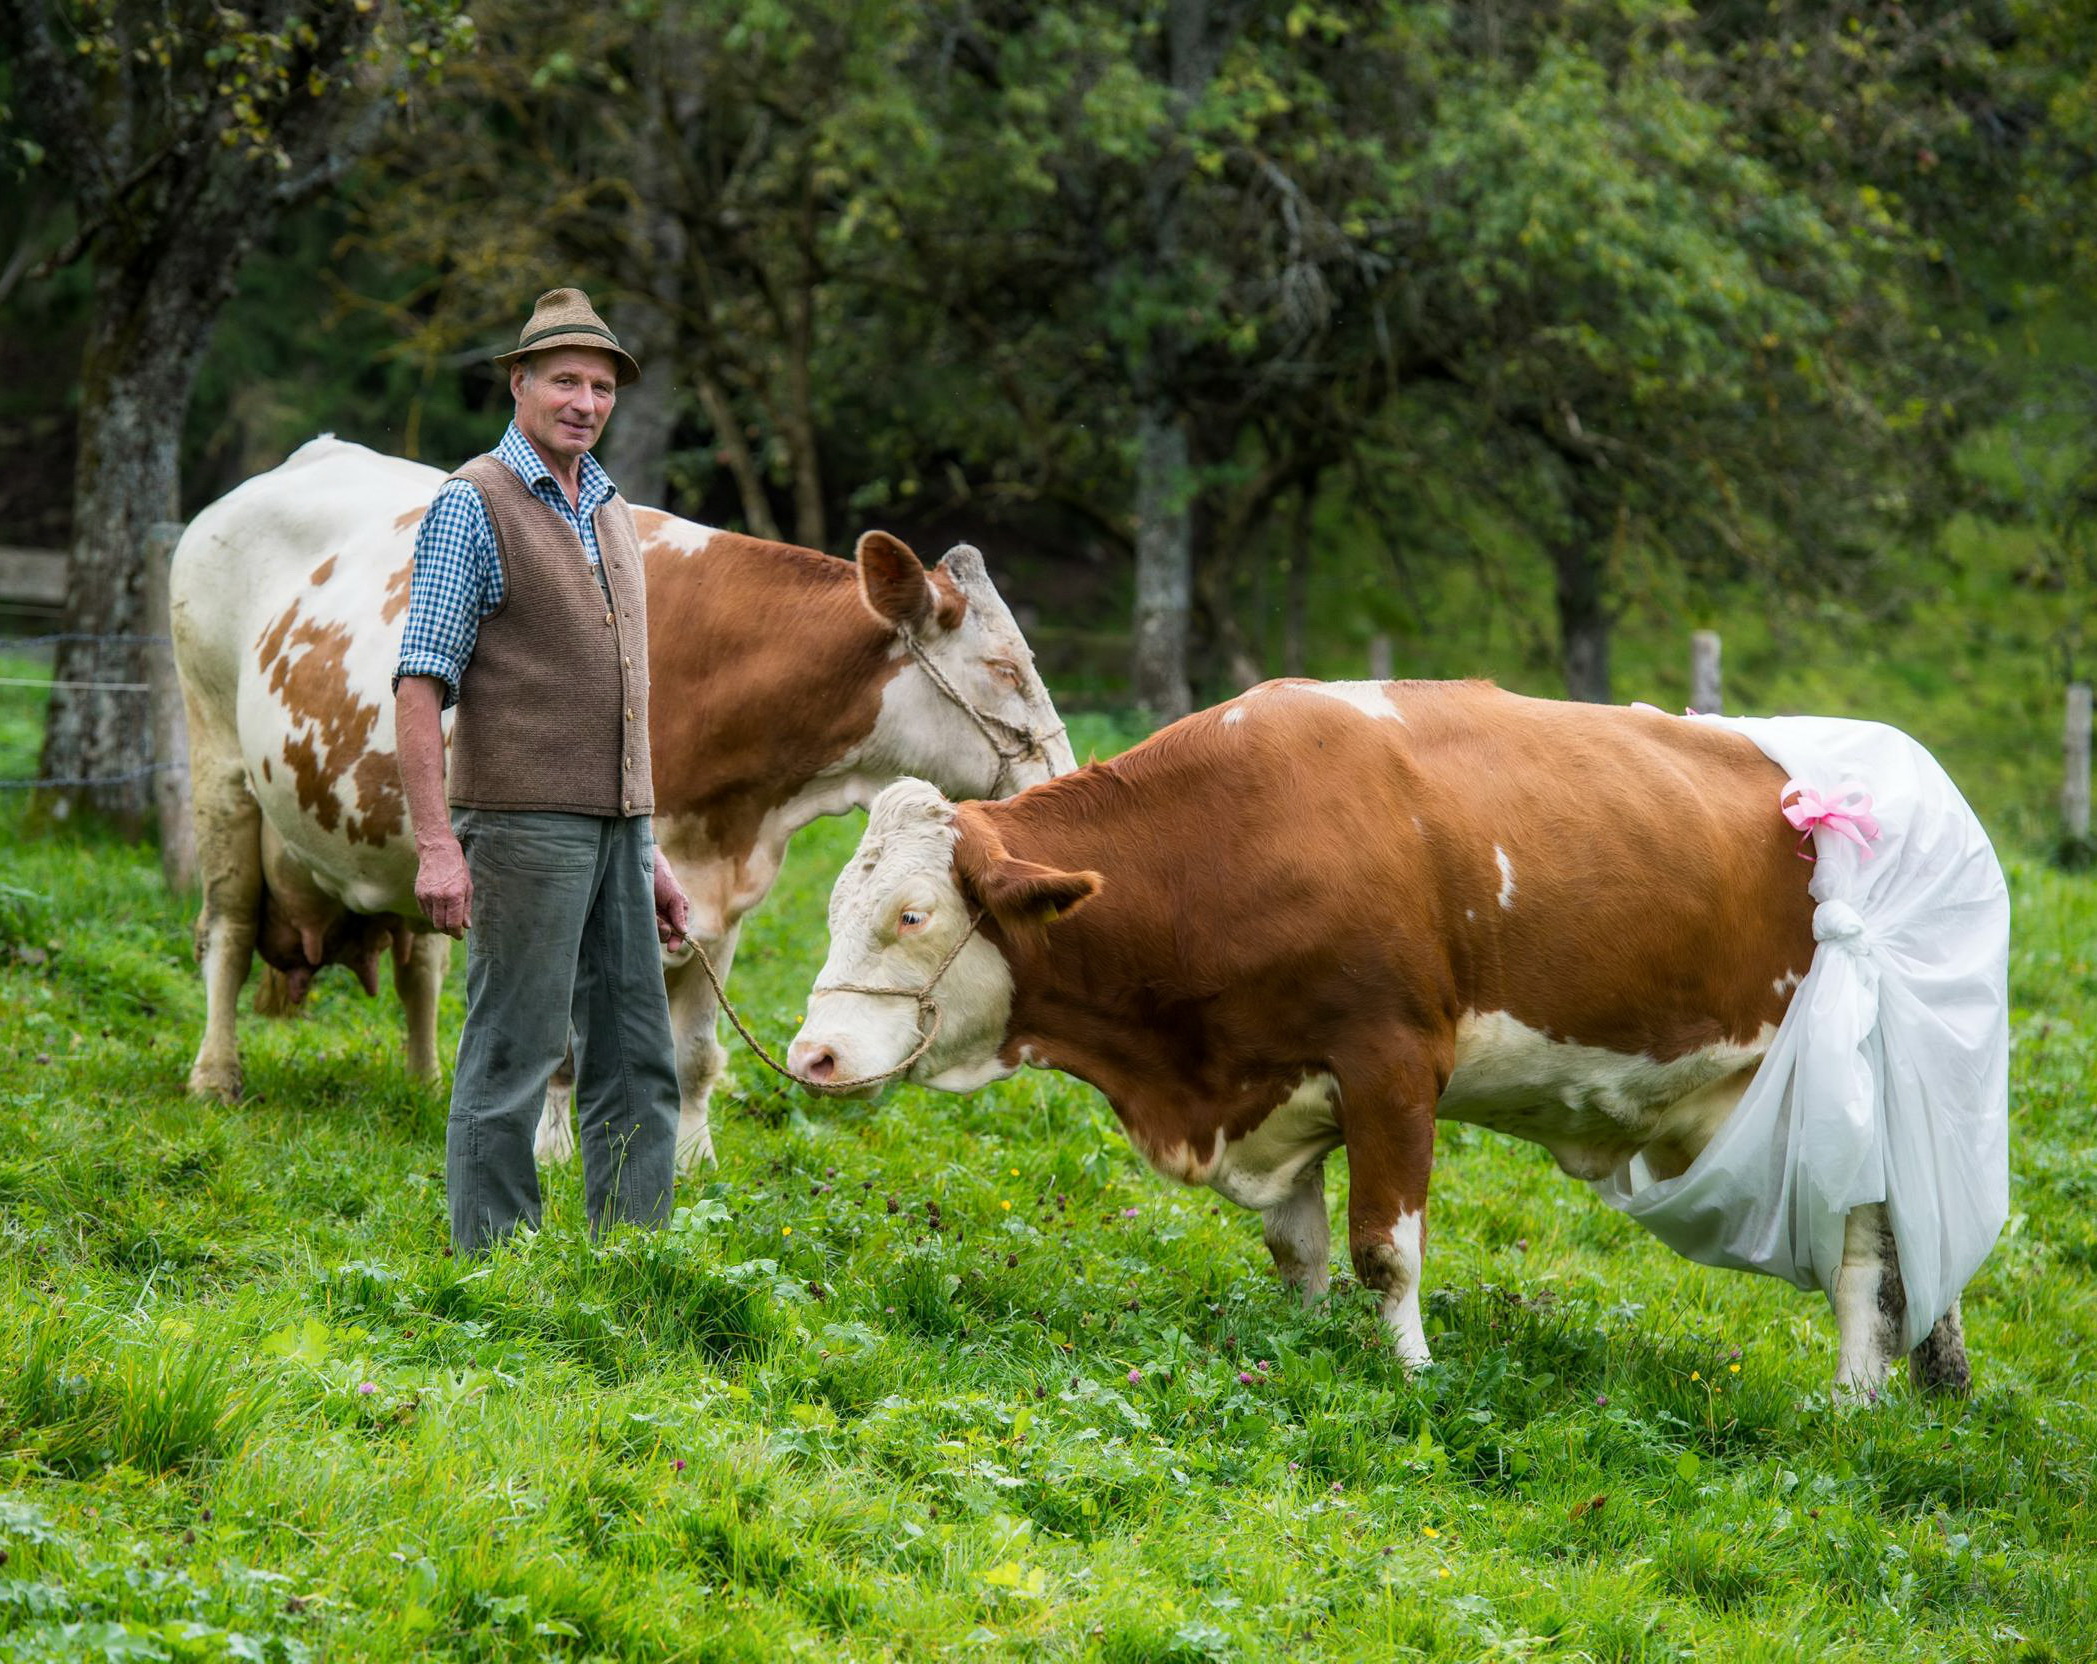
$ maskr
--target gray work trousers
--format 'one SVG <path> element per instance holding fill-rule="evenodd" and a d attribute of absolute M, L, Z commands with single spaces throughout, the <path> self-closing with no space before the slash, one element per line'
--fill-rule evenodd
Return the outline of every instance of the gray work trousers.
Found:
<path fill-rule="evenodd" d="M 446 1178 L 454 1250 L 479 1253 L 523 1224 L 536 1229 L 542 1217 L 533 1139 L 549 1081 L 576 1033 L 574 1106 L 591 1232 L 610 1220 L 652 1225 L 666 1222 L 671 1210 L 679 1095 L 653 905 L 654 850 L 649 818 L 459 809 L 452 814 L 472 880 L 466 1018 L 460 1042 L 447 1129 Z"/>

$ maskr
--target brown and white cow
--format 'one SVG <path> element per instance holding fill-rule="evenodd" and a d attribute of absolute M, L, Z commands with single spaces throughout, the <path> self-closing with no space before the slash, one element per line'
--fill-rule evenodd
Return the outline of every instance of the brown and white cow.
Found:
<path fill-rule="evenodd" d="M 409 1070 L 436 1078 L 435 1002 L 449 943 L 429 930 L 414 901 L 415 858 L 394 752 L 391 676 L 406 608 L 415 529 L 445 474 L 324 437 L 200 513 L 177 548 L 171 579 L 174 649 L 186 696 L 203 902 L 197 941 L 207 980 L 208 1026 L 189 1082 L 193 1091 L 231 1097 L 241 1089 L 234 1007 L 255 950 L 284 976 L 283 994 L 295 1001 L 322 965 L 349 962 L 370 991 L 389 946 L 407 1022 Z M 726 977 L 741 919 L 771 888 L 791 833 L 818 817 L 865 804 L 901 775 L 927 776 L 963 796 L 1017 790 L 1072 767 L 1069 746 L 1020 632 L 972 548 L 959 547 L 929 573 L 903 543 L 878 532 L 861 539 L 858 562 L 724 532 L 641 507 L 635 513 L 647 569 L 656 840 L 692 900 L 692 934 Z M 681 1087 L 680 1160 L 712 1156 L 707 1100 L 722 1068 L 712 989 L 688 949 L 666 964 Z M 565 1087 L 554 1087 L 538 1134 L 542 1158 L 572 1154 Z"/>
<path fill-rule="evenodd" d="M 1409 1368 L 1430 1361 L 1417 1303 L 1436 1118 L 1470 1122 L 1542 1143 L 1569 1175 L 1600 1179 L 1638 1151 L 1659 1179 L 1682 1173 L 1738 1101 L 1815 952 L 1809 866 L 1777 808 L 1786 777 L 1748 738 L 1652 712 L 1531 700 L 1482 684 L 1281 682 L 1182 720 L 1122 756 L 997 803 L 951 803 L 930 785 L 904 781 L 884 791 L 830 902 L 832 946 L 787 1063 L 819 1090 L 891 1075 L 934 1033 L 908 1080 L 965 1092 L 1029 1065 L 1061 1069 L 1099 1088 L 1154 1168 L 1259 1211 L 1279 1274 L 1315 1300 L 1329 1284 L 1324 1158 L 1346 1147 L 1350 1254 Z M 1861 1396 L 1882 1383 L 1897 1334 L 1899 1278 L 1882 1205 L 1850 1213 L 1837 1302 L 1843 1388 Z M 1956 1304 L 1912 1356 L 1924 1385 L 1963 1388 L 1965 1365 Z M 937 1030 L 907 996 L 936 977 Z"/>

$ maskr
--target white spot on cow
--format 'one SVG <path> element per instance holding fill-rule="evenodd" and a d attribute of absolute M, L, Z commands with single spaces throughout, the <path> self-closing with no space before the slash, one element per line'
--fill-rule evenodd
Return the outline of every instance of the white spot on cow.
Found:
<path fill-rule="evenodd" d="M 1465 914 L 1467 921 L 1475 921 L 1476 915 L 1475 909 L 1466 907 Z"/>
<path fill-rule="evenodd" d="M 1423 1218 L 1418 1212 L 1401 1213 L 1390 1233 L 1391 1246 L 1397 1261 L 1395 1282 L 1384 1294 L 1381 1313 L 1402 1364 L 1409 1373 L 1418 1371 L 1432 1362 L 1420 1315 L 1419 1288 L 1422 1259 Z"/>
<path fill-rule="evenodd" d="M 1516 888 L 1515 876 L 1511 860 L 1500 846 L 1494 845 L 1495 858 L 1501 877 L 1501 882 L 1497 897 L 1498 905 L 1504 910 L 1511 910 Z"/>
<path fill-rule="evenodd" d="M 1289 685 L 1304 692 L 1325 696 L 1350 706 L 1369 717 L 1404 722 L 1402 714 L 1388 695 L 1386 683 L 1365 681 L 1343 682 L 1308 682 Z"/>
<path fill-rule="evenodd" d="M 1773 981 L 1773 991 L 1780 997 L 1786 995 L 1798 986 L 1802 980 L 1801 973 L 1792 969 Z"/>
<path fill-rule="evenodd" d="M 1423 838 L 1426 834 L 1424 825 L 1419 815 L 1412 815 L 1411 824 L 1415 832 Z"/>
<path fill-rule="evenodd" d="M 1234 703 L 1223 714 L 1222 721 L 1224 725 L 1235 725 L 1243 720 L 1244 714 L 1243 708 Z"/>
<path fill-rule="evenodd" d="M 1264 1211 L 1281 1203 L 1295 1187 L 1304 1169 L 1342 1142 L 1335 1113 L 1337 1082 L 1331 1074 L 1322 1072 L 1309 1075 L 1247 1135 L 1224 1146 L 1205 1181 L 1220 1194 L 1241 1206 Z"/>
<path fill-rule="evenodd" d="M 701 554 L 720 533 L 717 529 L 699 524 L 666 519 L 664 524 L 651 541 L 686 557 Z"/>
<path fill-rule="evenodd" d="M 1775 1025 L 1766 1025 L 1751 1044 L 1722 1042 L 1667 1061 L 1552 1038 L 1504 1011 L 1470 1012 L 1458 1022 L 1454 1068 L 1437 1107 L 1438 1118 L 1470 1122 L 1542 1143 L 1569 1175 L 1590 1180 L 1604 1177 L 1655 1136 L 1674 1107 L 1757 1062 L 1774 1039 Z"/>

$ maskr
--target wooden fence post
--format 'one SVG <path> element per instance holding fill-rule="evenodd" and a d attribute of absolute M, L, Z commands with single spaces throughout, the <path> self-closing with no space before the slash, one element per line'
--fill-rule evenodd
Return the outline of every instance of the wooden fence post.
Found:
<path fill-rule="evenodd" d="M 146 659 L 156 771 L 152 777 L 152 796 L 157 815 L 164 879 L 171 892 L 184 893 L 196 888 L 196 849 L 190 790 L 186 715 L 171 643 L 149 644 Z M 171 631 L 169 562 L 185 526 L 179 522 L 155 522 L 148 532 L 145 554 L 148 633 L 167 636 Z"/>
<path fill-rule="evenodd" d="M 2063 743 L 2064 773 L 2061 801 L 2066 847 L 2072 859 L 2082 860 L 2087 852 L 2091 820 L 2092 688 L 2088 682 L 2073 682 L 2067 690 Z"/>
<path fill-rule="evenodd" d="M 1368 644 L 1368 676 L 1371 681 L 1382 682 L 1391 680 L 1393 676 L 1393 644 L 1389 634 L 1381 631 L 1371 634 Z"/>
<path fill-rule="evenodd" d="M 1721 636 L 1717 631 L 1701 630 L 1693 632 L 1691 640 L 1691 674 L 1690 709 L 1696 712 L 1715 714 L 1723 711 L 1721 663 Z"/>

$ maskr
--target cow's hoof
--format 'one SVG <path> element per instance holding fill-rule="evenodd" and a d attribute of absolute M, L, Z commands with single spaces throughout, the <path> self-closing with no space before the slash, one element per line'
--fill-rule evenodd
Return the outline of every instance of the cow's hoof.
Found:
<path fill-rule="evenodd" d="M 681 1175 L 689 1175 L 696 1172 L 703 1166 L 717 1166 L 718 1162 L 709 1128 L 702 1128 L 690 1138 L 680 1134 L 676 1154 L 676 1170 Z"/>
<path fill-rule="evenodd" d="M 194 1066 L 188 1081 L 188 1090 L 194 1096 L 213 1099 L 229 1104 L 237 1102 L 243 1091 L 243 1073 L 239 1063 L 207 1063 L 200 1061 Z"/>

